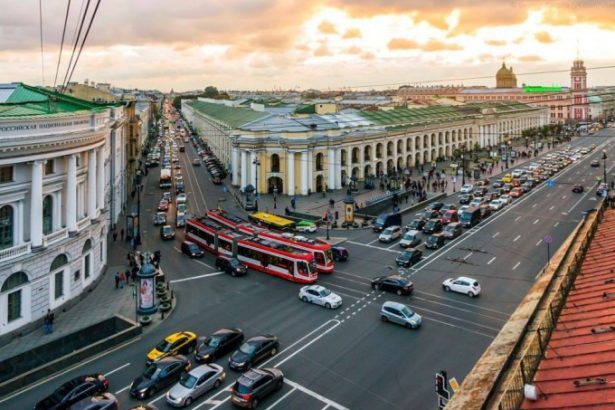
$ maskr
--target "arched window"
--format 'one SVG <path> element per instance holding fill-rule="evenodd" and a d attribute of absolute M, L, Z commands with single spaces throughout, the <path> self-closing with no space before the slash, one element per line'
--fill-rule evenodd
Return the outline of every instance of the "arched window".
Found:
<path fill-rule="evenodd" d="M 68 264 L 68 257 L 64 254 L 59 254 L 53 261 L 51 265 L 50 270 L 53 276 L 53 291 L 54 301 L 64 296 L 64 269 L 60 269 L 64 266 Z"/>
<path fill-rule="evenodd" d="M 47 195 L 43 200 L 43 234 L 47 235 L 51 233 L 53 228 L 53 199 L 51 195 Z"/>
<path fill-rule="evenodd" d="M 280 160 L 278 155 L 277 154 L 273 154 L 271 157 L 271 172 L 280 172 Z"/>
<path fill-rule="evenodd" d="M 66 255 L 64 254 L 59 254 L 53 261 L 50 268 L 50 272 L 52 272 L 65 265 L 68 264 L 68 259 Z"/>
<path fill-rule="evenodd" d="M 84 278 L 87 279 L 90 277 L 91 273 L 91 255 L 92 243 L 91 239 L 88 239 L 84 244 L 82 251 L 82 255 L 84 256 L 83 262 Z"/>
<path fill-rule="evenodd" d="M 22 317 L 22 290 L 18 288 L 25 284 L 29 283 L 27 275 L 23 272 L 16 272 L 7 278 L 7 279 L 3 284 L 0 292 L 7 293 L 7 317 L 8 323 Z"/>
<path fill-rule="evenodd" d="M 0 210 L 0 249 L 9 248 L 13 246 L 13 237 L 14 217 L 13 208 L 9 205 L 4 205 Z"/>

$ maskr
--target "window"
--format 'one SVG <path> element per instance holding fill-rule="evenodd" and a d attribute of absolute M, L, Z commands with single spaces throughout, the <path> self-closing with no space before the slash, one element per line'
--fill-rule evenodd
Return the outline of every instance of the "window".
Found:
<path fill-rule="evenodd" d="M 57 299 L 63 296 L 63 278 L 64 270 L 57 272 L 54 277 L 54 295 L 55 299 Z"/>
<path fill-rule="evenodd" d="M 0 210 L 0 249 L 4 249 L 9 248 L 13 246 L 13 227 L 14 223 L 13 208 L 9 205 L 4 205 Z"/>
<path fill-rule="evenodd" d="M 47 195 L 43 201 L 43 234 L 47 235 L 52 232 L 53 214 L 53 199 L 51 195 Z"/>
<path fill-rule="evenodd" d="M 273 154 L 271 157 L 271 172 L 280 172 L 280 160 L 278 155 L 277 154 Z"/>
<path fill-rule="evenodd" d="M 13 167 L 11 166 L 3 166 L 5 167 L 0 167 L 0 183 L 5 183 L 14 181 L 13 180 Z"/>
<path fill-rule="evenodd" d="M 89 252 L 86 256 L 85 254 L 84 263 L 84 274 L 86 279 L 89 278 L 90 274 L 90 267 L 91 263 L 90 259 L 90 255 Z"/>
<path fill-rule="evenodd" d="M 51 160 L 47 160 L 45 163 L 45 169 L 44 174 L 47 175 L 54 173 L 54 161 L 52 158 Z"/>
<path fill-rule="evenodd" d="M 7 279 L 3 284 L 1 290 L 2 293 L 8 292 L 14 289 L 15 290 L 7 294 L 7 318 L 8 322 L 21 318 L 21 304 L 22 300 L 21 289 L 16 289 L 29 282 L 27 275 L 23 272 L 16 272 L 7 278 Z"/>

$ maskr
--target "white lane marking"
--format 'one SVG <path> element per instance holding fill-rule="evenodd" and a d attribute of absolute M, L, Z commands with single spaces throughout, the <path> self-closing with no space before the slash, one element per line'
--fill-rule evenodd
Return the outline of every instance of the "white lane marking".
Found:
<path fill-rule="evenodd" d="M 374 243 L 379 241 L 379 240 L 377 237 L 376 239 L 367 243 L 366 245 L 372 245 Z"/>
<path fill-rule="evenodd" d="M 470 253 L 466 255 L 463 259 L 466 260 L 473 255 L 473 252 L 470 252 Z"/>
<path fill-rule="evenodd" d="M 449 308 L 454 309 L 458 312 L 462 311 L 467 312 L 472 314 L 481 316 L 497 321 L 506 322 L 509 318 L 502 318 L 483 313 L 475 312 L 477 311 L 462 308 L 458 306 L 452 305 L 454 304 L 444 303 L 440 302 L 414 295 L 413 298 L 415 300 L 420 300 L 429 303 L 444 306 Z M 456 301 L 452 299 L 447 300 L 454 303 Z"/>
<path fill-rule="evenodd" d="M 268 407 L 267 408 L 266 410 L 269 410 L 273 408 L 282 401 L 296 390 L 296 388 L 293 388 L 285 394 Z"/>
<path fill-rule="evenodd" d="M 395 242 L 393 244 L 386 248 L 389 250 L 391 250 L 391 248 L 399 246 L 399 243 Z"/>
<path fill-rule="evenodd" d="M 535 246 L 539 246 L 542 242 L 542 239 L 540 239 L 536 244 Z"/>
<path fill-rule="evenodd" d="M 521 217 L 520 215 L 516 217 L 514 221 L 518 221 Z"/>
<path fill-rule="evenodd" d="M 530 207 L 533 208 L 537 206 L 537 203 L 535 203 Z"/>
<path fill-rule="evenodd" d="M 367 247 L 380 250 L 394 253 L 398 254 L 402 252 L 399 251 L 396 251 L 389 249 L 371 245 L 369 244 L 365 244 L 357 242 L 351 241 L 346 241 L 346 243 Z"/>
<path fill-rule="evenodd" d="M 553 210 L 554 208 L 553 204 L 549 209 L 549 210 Z"/>
<path fill-rule="evenodd" d="M 561 198 L 564 200 L 566 199 L 567 195 L 565 195 Z"/>
<path fill-rule="evenodd" d="M 338 410 L 349 410 L 348 408 L 311 390 L 299 384 L 288 379 L 285 379 L 285 383 L 289 384 L 290 386 L 295 388 L 312 397 L 325 403 L 329 406 L 333 407 Z"/>
<path fill-rule="evenodd" d="M 225 274 L 225 272 L 212 272 L 214 273 L 210 273 L 196 276 L 187 278 L 172 280 L 168 282 L 172 284 L 177 283 L 194 280 L 203 278 L 208 277 L 216 276 Z"/>
<path fill-rule="evenodd" d="M 164 393 L 163 393 L 154 399 L 149 402 L 148 401 L 148 405 L 151 405 L 158 401 L 166 396 L 166 392 Z"/>
<path fill-rule="evenodd" d="M 215 269 L 213 267 L 199 260 L 195 259 L 192 260 L 197 263 L 198 263 L 207 267 L 211 269 Z M 172 248 L 177 251 L 177 252 L 181 254 L 182 253 L 180 249 L 176 247 Z"/>
<path fill-rule="evenodd" d="M 274 365 L 274 367 L 278 367 L 295 356 L 308 347 L 323 337 L 327 334 L 332 331 L 341 324 L 338 320 L 333 319 L 328 322 L 334 322 L 333 326 L 308 342 L 302 345 L 302 347 L 298 349 L 288 356 L 279 362 Z"/>
<path fill-rule="evenodd" d="M 559 221 L 557 222 L 552 226 L 557 227 L 558 226 L 560 222 Z"/>
<path fill-rule="evenodd" d="M 539 221 L 539 219 L 536 219 L 533 223 L 533 224 L 537 224 Z"/>
<path fill-rule="evenodd" d="M 492 340 L 496 337 L 488 334 L 473 330 L 467 329 L 469 328 L 459 326 L 446 322 L 421 315 L 423 319 L 427 320 L 446 325 L 447 326 L 459 329 L 468 332 L 484 336 Z"/>
<path fill-rule="evenodd" d="M 115 395 L 117 395 L 125 391 L 131 387 L 131 384 L 130 384 L 125 387 L 115 392 Z"/>
<path fill-rule="evenodd" d="M 521 235 L 518 235 L 518 236 L 514 238 L 513 242 L 516 242 L 519 238 L 520 240 Z"/>
<path fill-rule="evenodd" d="M 495 256 L 491 258 L 487 263 L 489 266 L 496 258 Z"/>
<path fill-rule="evenodd" d="M 515 270 L 519 267 L 520 263 L 520 262 L 518 262 L 513 266 L 512 270 Z"/>
<path fill-rule="evenodd" d="M 130 366 L 130 363 L 127 363 L 123 365 L 104 374 L 105 376 L 106 377 L 107 377 L 112 374 L 126 367 Z"/>
<path fill-rule="evenodd" d="M 329 407 L 331 406 L 328 404 L 324 406 L 321 410 L 325 410 Z"/>
<path fill-rule="evenodd" d="M 496 232 L 493 236 L 492 234 L 492 238 L 496 238 L 500 233 L 501 232 Z"/>

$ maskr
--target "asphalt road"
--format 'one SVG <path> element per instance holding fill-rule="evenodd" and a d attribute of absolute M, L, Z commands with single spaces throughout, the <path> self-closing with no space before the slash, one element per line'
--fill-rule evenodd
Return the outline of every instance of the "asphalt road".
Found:
<path fill-rule="evenodd" d="M 146 352 L 166 335 L 179 330 L 191 330 L 202 336 L 222 327 L 241 327 L 247 336 L 273 332 L 281 341 L 281 351 L 263 365 L 279 367 L 287 375 L 284 388 L 260 404 L 263 409 L 426 409 L 435 407 L 434 373 L 443 368 L 460 383 L 515 309 L 546 263 L 547 253 L 544 237 L 551 234 L 550 252 L 554 253 L 582 218 L 582 211 L 596 206 L 595 177 L 602 174 L 602 167 L 590 168 L 589 161 L 601 158 L 604 147 L 609 158 L 615 158 L 610 129 L 592 136 L 575 139 L 573 146 L 596 144 L 599 148 L 552 177 L 555 183 L 552 189 L 543 184 L 437 251 L 424 250 L 424 260 L 407 271 L 415 285 L 415 294 L 406 298 L 370 289 L 370 278 L 388 272 L 386 265 L 394 265 L 400 250 L 398 243 L 380 244 L 375 233 L 367 230 L 333 232 L 332 236 L 344 237 L 351 256 L 348 262 L 337 264 L 333 275 L 321 275 L 318 282 L 344 297 L 344 306 L 334 311 L 301 302 L 297 296 L 299 285 L 252 271 L 246 277 L 234 278 L 215 271 L 211 254 L 200 260 L 187 259 L 177 251 L 184 233 L 179 232 L 176 241 L 162 242 L 150 221 L 162 192 L 158 187 L 159 168 L 151 168 L 142 200 L 145 248 L 162 250 L 162 265 L 178 299 L 177 308 L 160 326 L 145 334 L 141 339 L 79 365 L 16 394 L 0 403 L 0 408 L 27 409 L 65 380 L 78 374 L 101 372 L 107 374 L 123 410 L 139 402 L 128 396 L 128 385 L 143 371 Z M 191 145 L 186 145 L 186 154 L 180 153 L 190 212 L 198 216 L 216 205 L 220 198 L 227 198 L 222 206 L 233 213 L 238 208 L 229 195 L 211 183 L 205 167 L 193 167 L 190 160 L 197 155 Z M 423 327 L 414 331 L 379 321 L 379 308 L 385 300 L 400 301 L 409 305 L 424 317 Z M 224 387 L 196 401 L 191 409 L 227 409 L 232 407 L 227 389 L 239 374 L 229 370 L 225 358 L 217 362 L 227 368 L 228 377 Z M 465 295 L 443 292 L 441 284 L 444 279 L 464 274 L 480 281 L 483 294 L 472 300 Z M 161 392 L 149 401 L 162 409 L 169 408 Z M 572 194 L 571 189 L 578 182 L 589 187 L 584 194 Z M 614 161 L 608 158 L 607 167 L 611 179 Z M 457 195 L 452 195 L 447 201 L 457 203 Z M 410 222 L 411 216 L 405 216 L 404 223 Z M 175 215 L 173 206 L 167 215 Z"/>

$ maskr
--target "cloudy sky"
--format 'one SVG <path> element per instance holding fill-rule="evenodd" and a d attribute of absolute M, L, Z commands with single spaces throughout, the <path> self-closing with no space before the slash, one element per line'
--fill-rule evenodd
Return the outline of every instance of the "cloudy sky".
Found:
<path fill-rule="evenodd" d="M 350 87 L 360 89 L 426 82 L 434 82 L 494 85 L 493 75 L 504 60 L 515 69 L 520 83 L 547 85 L 569 85 L 568 73 L 531 74 L 546 71 L 568 70 L 578 51 L 588 68 L 613 65 L 612 45 L 615 41 L 615 17 L 611 0 L 261 0 L 103 0 L 73 78 L 81 82 L 86 79 L 127 87 L 185 90 L 214 85 L 222 89 L 320 89 Z M 42 84 L 38 0 L 0 0 L 0 82 L 21 81 L 30 84 Z M 67 0 L 43 0 L 44 80 L 47 85 L 54 83 Z M 78 13 L 89 0 L 72 0 L 59 82 L 63 77 L 73 46 Z M 589 71 L 589 86 L 614 84 L 615 69 L 598 69 Z M 88 14 L 93 10 L 97 0 L 92 0 Z"/>

